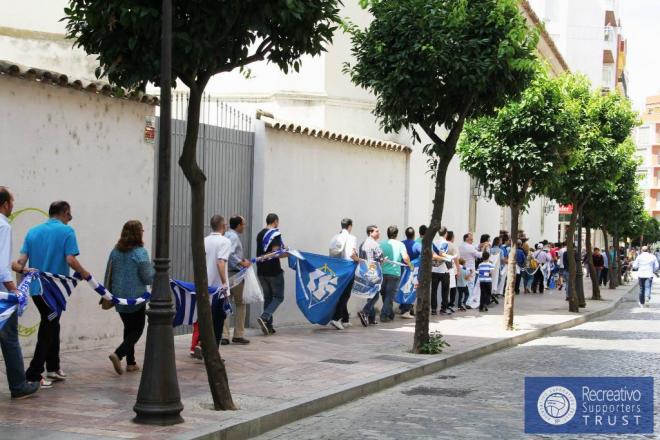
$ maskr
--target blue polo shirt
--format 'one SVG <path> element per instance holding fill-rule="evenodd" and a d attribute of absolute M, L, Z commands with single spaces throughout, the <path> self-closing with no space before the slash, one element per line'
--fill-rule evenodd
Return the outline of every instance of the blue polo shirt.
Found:
<path fill-rule="evenodd" d="M 70 255 L 75 256 L 79 255 L 79 251 L 75 232 L 73 228 L 63 223 L 59 220 L 51 218 L 48 221 L 29 230 L 26 236 L 22 247 L 20 253 L 28 256 L 29 262 L 28 266 L 44 272 L 49 272 L 55 274 L 68 276 L 70 272 L 66 257 Z M 41 293 L 39 283 L 32 283 L 30 291 L 31 295 L 37 295 Z"/>

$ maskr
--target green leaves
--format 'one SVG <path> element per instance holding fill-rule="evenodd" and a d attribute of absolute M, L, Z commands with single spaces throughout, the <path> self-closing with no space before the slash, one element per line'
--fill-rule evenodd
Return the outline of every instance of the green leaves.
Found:
<path fill-rule="evenodd" d="M 535 31 L 529 30 L 515 0 L 374 0 L 360 2 L 368 5 L 374 19 L 366 30 L 351 28 L 352 52 L 356 61 L 345 68 L 354 83 L 374 93 L 378 98 L 375 113 L 385 131 L 397 131 L 403 127 L 415 130 L 417 125 L 431 129 L 444 127 L 449 131 L 458 120 L 490 113 L 508 99 L 517 96 L 530 81 L 535 70 L 535 48 L 537 39 Z"/>
<path fill-rule="evenodd" d="M 273 62 L 285 71 L 291 68 L 300 70 L 300 57 L 306 54 L 316 55 L 321 53 L 330 42 L 340 20 L 338 15 L 340 0 L 196 0 L 174 2 L 173 19 L 173 42 L 174 78 L 178 78 L 188 85 L 203 84 L 214 74 L 235 69 L 263 59 Z M 160 51 L 160 0 L 146 0 L 138 2 L 131 0 L 70 0 L 64 9 L 67 37 L 89 54 L 95 54 L 101 67 L 96 76 L 105 76 L 114 84 L 132 90 L 139 88 L 146 80 L 158 83 Z"/>
<path fill-rule="evenodd" d="M 458 147 L 461 168 L 476 178 L 490 196 L 501 206 L 517 206 L 524 209 L 533 198 L 545 192 L 555 175 L 559 173 L 579 131 L 578 118 L 575 107 L 569 104 L 569 97 L 562 85 L 563 79 L 549 79 L 544 71 L 538 68 L 536 77 L 518 100 L 511 101 L 497 111 L 496 115 L 475 119 L 467 124 Z"/>

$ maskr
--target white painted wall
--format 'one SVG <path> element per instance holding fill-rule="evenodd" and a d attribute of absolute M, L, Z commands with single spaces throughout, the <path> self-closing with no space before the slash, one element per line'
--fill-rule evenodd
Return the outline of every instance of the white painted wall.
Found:
<path fill-rule="evenodd" d="M 372 223 L 378 225 L 384 236 L 387 225 L 398 225 L 403 237 L 404 220 L 406 154 L 283 132 L 264 127 L 263 122 L 257 121 L 255 152 L 254 193 L 252 227 L 254 232 L 252 240 L 264 226 L 265 217 L 270 211 L 278 214 L 284 241 L 291 248 L 327 255 L 329 242 L 334 235 L 340 231 L 340 220 L 348 216 L 354 220 L 354 233 L 360 242 L 364 240 L 366 226 Z M 275 325 L 306 322 L 295 303 L 295 285 L 294 272 L 285 267 L 286 294 L 284 303 L 275 315 Z M 287 266 L 286 260 L 282 260 L 282 265 Z"/>
<path fill-rule="evenodd" d="M 4 162 L 0 184 L 10 187 L 15 196 L 15 210 L 30 207 L 46 210 L 52 201 L 62 199 L 71 202 L 73 218 L 71 225 L 76 230 L 81 253 L 80 261 L 98 280 L 103 278 L 107 256 L 118 237 L 125 221 L 138 218 L 145 227 L 145 246 L 150 250 L 154 193 L 154 146 L 143 141 L 145 117 L 153 114 L 153 107 L 146 105 L 0 75 L 0 156 Z M 85 284 L 76 289 L 62 318 L 62 348 L 97 346 L 100 339 L 120 335 L 121 322 L 115 311 L 102 311 L 98 305 L 98 295 Z M 17 257 L 27 230 L 45 220 L 42 215 L 31 213 L 17 217 L 13 226 L 14 256 Z M 32 304 L 20 321 L 21 326 L 30 327 L 38 323 L 38 314 Z M 37 340 L 36 333 L 21 340 L 24 347 L 30 347 Z"/>

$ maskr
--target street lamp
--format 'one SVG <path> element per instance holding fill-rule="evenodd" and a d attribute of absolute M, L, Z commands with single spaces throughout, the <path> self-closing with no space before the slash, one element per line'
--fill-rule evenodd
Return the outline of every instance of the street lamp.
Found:
<path fill-rule="evenodd" d="M 171 171 L 171 74 L 172 52 L 172 0 L 162 0 L 162 24 L 160 97 L 160 131 L 159 136 L 156 219 L 155 274 L 151 299 L 147 312 L 149 326 L 147 332 L 144 363 L 136 402 L 133 408 L 137 416 L 132 420 L 136 423 L 162 426 L 182 423 L 183 419 L 180 414 L 184 408 L 181 401 L 176 369 L 172 322 L 174 313 L 169 284 L 170 175 Z"/>

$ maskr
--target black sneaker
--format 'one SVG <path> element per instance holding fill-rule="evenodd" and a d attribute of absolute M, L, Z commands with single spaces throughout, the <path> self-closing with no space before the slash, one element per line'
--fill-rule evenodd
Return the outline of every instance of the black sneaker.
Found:
<path fill-rule="evenodd" d="M 452 312 L 450 313 L 455 313 L 455 309 L 453 307 L 449 306 L 447 307 L 447 311 Z"/>
<path fill-rule="evenodd" d="M 32 396 L 39 390 L 40 386 L 40 382 L 26 382 L 26 383 L 22 390 L 16 393 L 11 393 L 11 400 L 20 400 L 28 398 Z"/>
<path fill-rule="evenodd" d="M 202 348 L 199 345 L 195 347 L 194 352 L 192 355 L 192 357 L 199 360 L 203 360 Z"/>
<path fill-rule="evenodd" d="M 361 324 L 365 327 L 368 327 L 369 323 L 369 322 L 366 315 L 363 311 L 359 311 L 357 314 L 359 319 L 360 319 Z"/>
<path fill-rule="evenodd" d="M 222 338 L 220 344 L 221 345 L 229 345 L 230 343 L 229 339 L 225 338 Z"/>
<path fill-rule="evenodd" d="M 232 339 L 232 343 L 236 344 L 245 345 L 250 343 L 250 341 L 244 338 L 240 337 L 235 337 L 233 338 Z"/>
<path fill-rule="evenodd" d="M 465 305 L 465 308 L 467 309 L 471 309 L 473 308 L 469 305 Z"/>
<path fill-rule="evenodd" d="M 258 319 L 257 317 L 257 322 L 259 325 L 262 331 L 266 336 L 270 334 L 269 328 L 266 322 L 260 317 Z"/>
<path fill-rule="evenodd" d="M 374 320 L 375 321 L 369 321 L 369 325 L 378 325 L 378 322 Z"/>
<path fill-rule="evenodd" d="M 431 315 L 437 315 L 437 311 L 435 310 L 431 310 Z"/>
<path fill-rule="evenodd" d="M 268 330 L 269 334 L 275 334 L 276 332 L 276 331 L 273 326 L 268 326 Z"/>
<path fill-rule="evenodd" d="M 439 313 L 441 315 L 449 315 L 452 313 L 447 311 L 449 310 L 442 309 L 441 309 Z"/>

